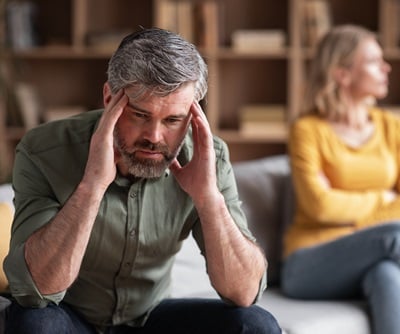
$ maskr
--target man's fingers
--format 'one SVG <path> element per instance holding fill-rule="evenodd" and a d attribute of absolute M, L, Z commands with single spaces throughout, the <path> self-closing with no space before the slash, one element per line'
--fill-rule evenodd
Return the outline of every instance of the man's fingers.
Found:
<path fill-rule="evenodd" d="M 102 118 L 100 121 L 99 128 L 103 128 L 104 131 L 109 130 L 113 131 L 116 124 L 125 107 L 128 102 L 128 97 L 124 94 L 124 90 L 120 89 L 112 98 L 105 108 Z"/>

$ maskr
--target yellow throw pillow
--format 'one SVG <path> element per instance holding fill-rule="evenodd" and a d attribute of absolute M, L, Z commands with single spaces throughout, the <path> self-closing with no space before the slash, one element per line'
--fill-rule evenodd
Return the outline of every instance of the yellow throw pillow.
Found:
<path fill-rule="evenodd" d="M 11 234 L 11 227 L 13 216 L 12 209 L 8 203 L 0 203 L 0 292 L 4 292 L 8 284 L 6 277 L 3 270 L 3 262 L 5 257 L 8 253 Z"/>

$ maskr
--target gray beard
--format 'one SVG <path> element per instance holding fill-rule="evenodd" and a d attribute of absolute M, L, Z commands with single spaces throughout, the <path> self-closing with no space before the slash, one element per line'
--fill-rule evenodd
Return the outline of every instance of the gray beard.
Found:
<path fill-rule="evenodd" d="M 164 159 L 157 161 L 150 159 L 141 159 L 136 157 L 135 150 L 143 147 L 147 148 L 160 145 L 154 144 L 147 142 L 146 144 L 136 143 L 134 148 L 130 150 L 127 149 L 127 145 L 120 137 L 116 129 L 114 132 L 114 144 L 121 156 L 123 163 L 127 166 L 129 174 L 137 178 L 157 178 L 162 176 L 171 163 L 178 155 L 183 145 L 184 141 L 183 139 L 175 150 L 171 152 L 165 145 L 161 145 Z"/>

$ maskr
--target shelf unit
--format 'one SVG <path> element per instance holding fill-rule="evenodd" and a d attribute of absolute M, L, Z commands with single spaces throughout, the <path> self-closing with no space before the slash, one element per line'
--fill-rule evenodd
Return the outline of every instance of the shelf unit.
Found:
<path fill-rule="evenodd" d="M 88 37 L 99 33 L 136 30 L 140 26 L 147 27 L 156 26 L 163 17 L 159 7 L 166 2 L 190 2 L 195 3 L 214 2 L 219 9 L 214 24 L 216 45 L 199 45 L 199 49 L 209 65 L 210 78 L 209 92 L 203 105 L 213 131 L 228 143 L 233 161 L 251 159 L 286 152 L 286 135 L 266 132 L 252 136 L 243 134 L 239 129 L 239 108 L 247 104 L 281 104 L 286 106 L 286 117 L 288 122 L 294 117 L 301 103 L 302 89 L 306 76 L 308 63 L 313 51 L 303 43 L 304 28 L 303 7 L 308 0 L 250 0 L 155 0 L 151 1 L 113 0 L 31 0 L 38 7 L 38 30 L 41 42 L 40 46 L 22 51 L 10 51 L 9 56 L 16 61 L 20 80 L 31 83 L 37 91 L 43 108 L 80 105 L 88 109 L 102 107 L 102 84 L 106 79 L 106 66 L 113 49 L 88 46 Z M 359 24 L 377 32 L 383 46 L 386 58 L 392 66 L 390 95 L 381 103 L 400 105 L 400 96 L 396 93 L 400 85 L 400 46 L 392 30 L 400 23 L 396 22 L 399 13 L 392 10 L 396 0 L 364 0 L 361 11 L 359 0 L 328 0 L 333 24 L 352 23 Z M 241 29 L 277 29 L 285 32 L 286 44 L 281 49 L 261 52 L 237 52 L 232 46 L 232 33 Z M 6 139 L 12 148 L 23 133 L 25 129 L 6 125 Z"/>

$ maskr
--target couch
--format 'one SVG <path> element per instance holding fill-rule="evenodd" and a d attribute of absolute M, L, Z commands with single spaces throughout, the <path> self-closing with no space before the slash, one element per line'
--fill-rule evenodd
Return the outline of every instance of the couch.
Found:
<path fill-rule="evenodd" d="M 257 304 L 269 311 L 277 318 L 285 334 L 371 334 L 370 320 L 365 302 L 355 300 L 327 301 L 297 300 L 287 298 L 280 293 L 279 282 L 282 243 L 282 235 L 285 228 L 290 222 L 295 204 L 291 182 L 288 159 L 285 154 L 265 158 L 234 163 L 234 169 L 239 193 L 243 202 L 243 208 L 248 218 L 250 228 L 265 252 L 269 262 L 268 273 L 269 286 Z M 182 250 L 178 253 L 172 275 L 173 280 L 172 297 L 217 297 L 205 273 L 205 263 L 191 237 L 184 242 Z M 0 200 L 11 201 L 12 191 L 8 185 L 0 187 Z M 0 309 L 6 307 L 8 301 L 0 298 Z M 0 313 L 0 334 L 2 327 L 2 317 Z"/>

